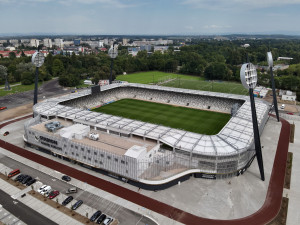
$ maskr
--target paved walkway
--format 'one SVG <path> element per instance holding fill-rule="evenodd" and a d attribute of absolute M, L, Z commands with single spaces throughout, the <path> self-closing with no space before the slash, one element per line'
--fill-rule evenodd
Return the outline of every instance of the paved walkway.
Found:
<path fill-rule="evenodd" d="M 20 83 L 19 84 L 15 84 L 9 86 L 11 87 L 18 86 L 22 84 Z M 5 84 L 4 86 L 0 87 L 0 89 L 4 89 L 5 88 Z"/>
<path fill-rule="evenodd" d="M 28 194 L 25 197 L 21 198 L 20 196 L 25 193 L 26 193 L 31 190 L 31 187 L 27 187 L 26 189 L 21 190 L 18 188 L 1 179 L 0 180 L 0 186 L 3 191 L 8 194 L 13 198 L 11 199 L 17 200 L 21 202 L 42 215 L 54 222 L 58 224 L 64 224 L 66 225 L 71 224 L 83 224 L 61 212 L 57 210 L 45 203 Z M 11 169 L 9 168 L 4 168 L 2 164 L 1 172 L 6 171 L 11 171 Z M 37 187 L 35 184 L 35 189 L 37 189 Z"/>
<path fill-rule="evenodd" d="M 289 152 L 293 152 L 293 158 L 291 176 L 291 180 L 290 189 L 284 189 L 284 193 L 283 195 L 284 197 L 288 196 L 289 200 L 288 210 L 287 221 L 286 225 L 293 225 L 300 224 L 300 181 L 299 177 L 300 173 L 300 121 L 290 121 L 292 120 L 288 121 L 291 123 L 295 122 L 295 130 L 294 143 L 290 144 Z"/>
<path fill-rule="evenodd" d="M 0 140 L 0 146 L 4 147 L 4 148 L 21 156 L 37 162 L 47 167 L 54 169 L 72 176 L 73 177 L 80 180 L 88 180 L 91 185 L 139 205 L 180 222 L 187 224 L 202 224 L 225 225 L 256 224 L 254 225 L 265 224 L 272 220 L 277 214 L 280 208 L 283 191 L 283 187 L 285 172 L 287 154 L 289 143 L 290 124 L 286 121 L 281 119 L 282 126 L 279 140 L 278 142 L 276 154 L 268 191 L 265 202 L 261 209 L 255 213 L 247 217 L 234 220 L 215 220 L 199 217 L 161 202 L 132 191 L 91 175 L 62 164 L 28 151 L 24 151 L 22 148 Z M 0 128 L 8 124 L 1 124 Z"/>
<path fill-rule="evenodd" d="M 25 223 L 5 209 L 1 204 L 0 207 L 0 225 L 2 221 L 3 224 L 7 224 L 22 225 L 26 225 L 26 223 Z"/>

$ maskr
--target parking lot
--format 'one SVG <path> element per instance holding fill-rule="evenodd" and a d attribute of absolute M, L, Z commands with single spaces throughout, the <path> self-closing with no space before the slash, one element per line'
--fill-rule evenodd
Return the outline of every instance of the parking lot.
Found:
<path fill-rule="evenodd" d="M 98 210 L 99 210 L 106 215 L 113 218 L 118 221 L 122 224 L 140 224 L 138 225 L 146 224 L 156 224 L 150 219 L 128 209 L 119 204 L 109 201 L 102 197 L 97 193 L 93 193 L 89 192 L 88 185 L 84 185 L 87 187 L 84 190 L 77 187 L 77 193 L 70 194 L 66 194 L 66 191 L 73 186 L 67 182 L 53 177 L 63 176 L 56 171 L 52 171 L 52 176 L 46 174 L 32 168 L 8 157 L 0 153 L 0 165 L 3 171 L 3 166 L 9 167 L 12 169 L 19 168 L 22 174 L 30 175 L 38 181 L 33 185 L 36 192 L 43 184 L 51 185 L 52 190 L 59 190 L 60 194 L 54 199 L 55 202 L 57 197 L 59 203 L 61 203 L 69 196 L 73 196 L 74 199 L 66 206 L 70 209 L 72 205 L 74 205 L 77 200 L 82 200 L 83 204 L 75 211 L 82 215 L 90 217 Z M 22 192 L 20 192 L 19 196 L 15 196 L 15 198 L 19 198 Z M 32 189 L 28 186 L 27 191 L 29 191 Z M 8 169 L 6 172 L 9 173 Z M 15 175 L 14 179 L 17 177 Z"/>

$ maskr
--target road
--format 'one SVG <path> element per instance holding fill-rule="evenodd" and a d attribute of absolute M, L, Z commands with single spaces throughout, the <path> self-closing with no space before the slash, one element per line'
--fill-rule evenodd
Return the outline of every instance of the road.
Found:
<path fill-rule="evenodd" d="M 139 225 L 157 225 L 153 221 L 146 217 L 140 214 L 134 212 L 124 207 L 107 200 L 99 196 L 93 194 L 89 192 L 79 189 L 77 193 L 72 195 L 75 199 L 82 200 L 87 205 L 96 209 L 100 210 L 106 214 L 113 217 L 118 219 L 122 225 L 130 225 L 134 224 Z M 71 187 L 71 185 L 63 181 L 55 179 L 50 176 L 21 163 L 6 156 L 0 153 L 0 163 L 1 163 L 11 168 L 19 168 L 23 174 L 27 174 L 37 179 L 43 183 L 50 185 L 53 189 L 58 190 L 63 193 L 69 188 Z M 60 202 L 64 199 L 59 199 Z M 53 173 L 57 173 L 54 170 Z"/>
<path fill-rule="evenodd" d="M 22 203 L 18 201 L 14 201 L 10 196 L 0 189 L 0 204 L 8 211 L 12 214 L 14 215 L 24 222 L 24 223 L 32 225 L 39 225 L 43 224 L 51 225 L 55 225 L 57 224 L 47 218 L 38 213 L 34 210 Z"/>
<path fill-rule="evenodd" d="M 28 91 L 20 93 L 9 95 L 8 95 L 1 97 L 1 106 L 5 106 L 9 109 L 17 107 L 25 104 L 32 103 L 33 103 L 33 98 L 34 90 L 30 90 L 32 91 Z M 70 90 L 65 90 L 59 85 L 58 80 L 57 78 L 50 81 L 46 82 L 38 88 L 38 99 L 43 99 L 43 97 L 48 98 L 53 96 L 58 95 L 69 93 L 70 93 Z"/>

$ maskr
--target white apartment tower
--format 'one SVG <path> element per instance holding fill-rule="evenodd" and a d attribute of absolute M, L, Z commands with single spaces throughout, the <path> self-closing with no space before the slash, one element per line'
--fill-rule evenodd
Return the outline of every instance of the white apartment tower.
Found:
<path fill-rule="evenodd" d="M 43 38 L 43 42 L 44 46 L 48 48 L 52 48 L 52 40 L 48 38 L 44 39 Z"/>
<path fill-rule="evenodd" d="M 54 39 L 54 45 L 60 48 L 63 48 L 64 46 L 64 44 L 63 39 Z"/>
<path fill-rule="evenodd" d="M 38 47 L 39 45 L 39 40 L 35 39 L 31 39 L 30 42 L 30 46 L 34 47 Z"/>

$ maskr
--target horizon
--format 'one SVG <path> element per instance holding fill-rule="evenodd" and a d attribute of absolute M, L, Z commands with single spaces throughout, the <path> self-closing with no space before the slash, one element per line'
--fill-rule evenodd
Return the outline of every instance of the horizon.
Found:
<path fill-rule="evenodd" d="M 152 1 L 148 0 L 141 2 L 137 0 L 27 0 L 21 1 L 13 0 L 0 0 L 0 7 L 4 9 L 0 16 L 1 21 L 0 30 L 0 36 L 19 35 L 70 35 L 143 35 L 156 36 L 160 35 L 169 36 L 174 35 L 178 36 L 217 35 L 243 34 L 248 35 L 279 35 L 296 36 L 300 35 L 300 27 L 296 24 L 300 19 L 298 12 L 300 8 L 300 0 L 289 0 L 283 1 L 275 0 L 271 1 L 267 0 L 231 0 L 227 1 L 223 0 L 156 0 Z"/>

